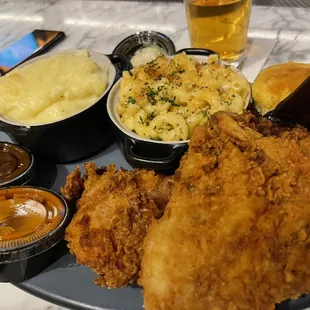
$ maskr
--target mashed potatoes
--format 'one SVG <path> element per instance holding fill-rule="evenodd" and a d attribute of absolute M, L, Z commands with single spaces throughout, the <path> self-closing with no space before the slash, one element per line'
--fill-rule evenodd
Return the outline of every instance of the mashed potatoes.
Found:
<path fill-rule="evenodd" d="M 27 125 L 33 125 L 51 123 L 68 117 L 77 113 L 93 104 L 104 92 L 108 85 L 109 69 L 100 67 L 96 63 L 91 60 L 87 51 L 82 50 L 74 54 L 63 53 L 40 59 L 28 65 L 14 70 L 5 76 L 0 78 L 0 115 L 8 120 Z"/>

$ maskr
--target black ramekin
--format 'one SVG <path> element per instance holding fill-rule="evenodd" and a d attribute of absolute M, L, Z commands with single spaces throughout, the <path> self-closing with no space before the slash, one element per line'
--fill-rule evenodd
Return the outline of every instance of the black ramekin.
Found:
<path fill-rule="evenodd" d="M 155 141 L 138 136 L 126 128 L 121 121 L 117 113 L 116 108 L 117 106 L 121 80 L 120 80 L 115 83 L 108 96 L 107 105 L 108 114 L 115 130 L 116 139 L 125 158 L 132 167 L 151 169 L 162 171 L 174 171 L 178 166 L 181 158 L 188 148 L 188 144 L 189 140 L 183 141 L 171 142 Z M 182 49 L 176 53 L 185 52 L 191 55 L 203 56 L 205 57 L 216 53 L 210 50 L 196 49 L 189 48 L 191 49 Z"/>
<path fill-rule="evenodd" d="M 134 167 L 151 169 L 165 171 L 174 171 L 178 166 L 181 158 L 188 148 L 188 144 L 189 140 L 180 142 L 171 142 L 155 141 L 143 138 L 135 134 L 126 128 L 121 121 L 115 107 L 117 107 L 121 80 L 119 80 L 113 87 L 108 97 L 107 106 L 108 114 L 116 133 L 116 137 L 123 155 L 130 165 Z M 189 55 L 193 55 L 200 61 L 206 61 L 207 57 L 216 53 L 211 50 L 203 49 L 189 48 L 177 51 L 176 54 L 184 52 Z M 246 79 L 244 75 L 236 68 L 232 67 L 232 68 Z M 250 102 L 251 98 L 251 94 L 250 92 L 247 101 Z M 222 62 L 225 66 L 230 64 Z"/>
<path fill-rule="evenodd" d="M 142 168 L 160 170 L 171 170 L 177 168 L 180 159 L 188 147 L 188 140 L 180 142 L 171 142 L 155 141 L 138 136 L 126 128 L 121 121 L 116 110 L 120 88 L 120 84 L 121 80 L 116 82 L 109 95 L 107 105 L 108 114 L 114 126 L 116 139 L 125 158 L 130 165 L 136 168 Z"/>
<path fill-rule="evenodd" d="M 62 120 L 47 124 L 30 126 L 28 127 L 7 121 L 2 117 L 0 121 L 0 129 L 8 134 L 13 141 L 24 146 L 37 156 L 48 160 L 54 163 L 66 163 L 83 159 L 97 152 L 107 146 L 111 142 L 112 137 L 110 124 L 106 109 L 106 103 L 108 94 L 117 79 L 120 77 L 123 70 L 129 70 L 131 65 L 127 58 L 122 55 L 113 54 L 109 55 L 105 55 L 94 52 L 89 52 L 91 58 L 100 66 L 107 66 L 109 69 L 109 83 L 107 89 L 97 101 L 88 108 L 72 116 Z M 47 54 L 33 59 L 21 65 L 24 66 L 33 62 L 40 58 L 48 57 L 52 54 Z M 62 53 L 75 53 L 77 50 L 65 51 Z"/>

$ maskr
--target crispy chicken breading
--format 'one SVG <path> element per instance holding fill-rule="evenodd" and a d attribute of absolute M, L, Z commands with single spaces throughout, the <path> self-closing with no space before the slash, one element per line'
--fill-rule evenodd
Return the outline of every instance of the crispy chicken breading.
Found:
<path fill-rule="evenodd" d="M 64 198 L 65 198 L 67 202 L 72 203 L 76 203 L 78 199 L 80 199 L 84 189 L 84 179 L 81 175 L 80 169 L 79 165 L 76 169 L 67 176 L 66 184 L 61 189 L 61 193 Z"/>
<path fill-rule="evenodd" d="M 142 261 L 140 282 L 144 289 L 144 304 L 146 310 L 273 310 L 276 304 L 288 298 L 296 298 L 301 294 L 310 290 L 310 150 L 309 136 L 306 130 L 300 127 L 292 129 L 278 127 L 263 119 L 254 119 L 250 113 L 240 116 L 231 116 L 222 111 L 212 115 L 210 127 L 200 127 L 196 129 L 190 143 L 189 151 L 182 159 L 180 167 L 176 172 L 174 188 L 163 217 L 151 225 L 144 241 L 144 252 Z"/>
<path fill-rule="evenodd" d="M 81 178 L 79 170 L 75 170 L 67 179 L 67 183 L 62 190 L 66 198 L 78 198 L 83 187 L 84 191 L 77 204 L 77 212 L 66 230 L 66 238 L 71 253 L 76 256 L 78 262 L 89 267 L 98 274 L 96 281 L 98 285 L 114 288 L 124 286 L 136 280 L 139 271 L 142 252 L 142 242 L 152 221 L 161 217 L 170 195 L 172 183 L 172 178 L 158 175 L 151 171 L 143 170 L 126 171 L 122 169 L 116 171 L 114 166 L 98 169 L 94 163 L 85 164 L 86 175 Z M 78 184 L 78 192 L 75 188 L 74 184 Z"/>

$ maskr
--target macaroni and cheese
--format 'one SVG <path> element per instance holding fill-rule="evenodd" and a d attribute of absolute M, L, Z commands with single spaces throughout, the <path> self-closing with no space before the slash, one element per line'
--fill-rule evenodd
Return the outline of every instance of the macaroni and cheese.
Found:
<path fill-rule="evenodd" d="M 244 77 L 236 72 L 229 66 L 221 65 L 217 55 L 208 56 L 208 63 L 200 63 L 194 58 L 182 53 L 170 60 L 162 55 L 146 65 L 138 67 L 131 71 L 124 72 L 121 83 L 120 96 L 117 108 L 118 114 L 125 127 L 140 136 L 148 139 L 164 141 L 183 141 L 190 138 L 196 126 L 208 123 L 210 116 L 218 110 L 240 113 L 247 107 L 250 90 L 250 86 Z"/>
<path fill-rule="evenodd" d="M 92 61 L 86 50 L 82 50 L 74 54 L 63 53 L 40 59 L 32 63 L 16 69 L 5 76 L 0 78 L 0 115 L 8 120 L 27 125 L 31 125 L 44 124 L 64 119 L 81 111 L 92 105 L 104 92 L 108 86 L 109 72 L 109 68 L 102 68 Z"/>

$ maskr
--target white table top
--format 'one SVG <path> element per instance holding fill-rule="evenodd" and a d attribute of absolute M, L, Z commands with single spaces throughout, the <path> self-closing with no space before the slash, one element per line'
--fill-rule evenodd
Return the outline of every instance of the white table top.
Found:
<path fill-rule="evenodd" d="M 53 50 L 84 48 L 104 53 L 111 53 L 115 46 L 125 37 L 137 31 L 148 30 L 155 30 L 167 34 L 175 42 L 177 49 L 189 46 L 188 36 L 183 3 L 162 2 L 114 1 L 76 1 L 52 0 L 46 1 L 34 0 L 30 1 L 22 0 L 0 0 L 0 49 L 26 34 L 36 29 L 62 30 L 68 37 Z M 253 6 L 250 24 L 248 58 L 242 67 L 249 80 L 253 80 L 258 72 L 264 67 L 276 63 L 285 62 L 290 60 L 310 63 L 310 8 Z M 63 309 L 32 296 L 8 284 L 0 283 L 0 310 L 59 310 Z M 59 188 L 60 184 L 55 184 L 54 189 Z"/>

